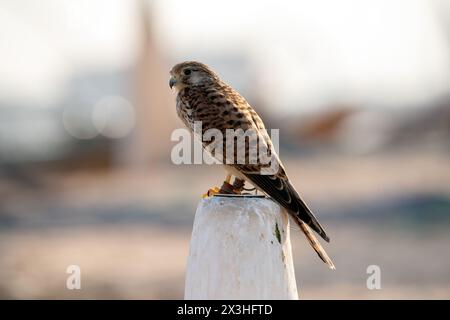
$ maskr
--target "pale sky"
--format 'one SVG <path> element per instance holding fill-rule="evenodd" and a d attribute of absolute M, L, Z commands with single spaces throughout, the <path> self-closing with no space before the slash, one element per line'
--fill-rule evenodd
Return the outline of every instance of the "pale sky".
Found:
<path fill-rule="evenodd" d="M 449 46 L 450 34 L 446 34 L 436 17 L 438 8 L 433 1 L 419 0 L 349 0 L 283 1 L 265 0 L 253 2 L 231 0 L 218 7 L 215 1 L 199 0 L 184 2 L 175 0 L 157 1 L 160 30 L 167 35 L 166 42 L 181 56 L 183 52 L 198 49 L 205 51 L 210 50 L 217 52 L 239 50 L 250 53 L 266 85 L 263 91 L 272 103 L 287 106 L 297 103 L 312 108 L 337 100 L 388 105 L 418 104 L 450 90 L 450 61 Z M 445 13 L 449 18 L 450 6 Z"/>
<path fill-rule="evenodd" d="M 449 6 L 437 7 L 443 1 L 409 0 L 323 0 L 309 1 L 265 0 L 259 1 L 155 0 L 153 16 L 161 52 L 169 59 L 180 60 L 195 52 L 219 55 L 236 54 L 248 57 L 268 102 L 287 108 L 296 108 L 298 104 L 305 108 L 316 108 L 334 101 L 392 106 L 419 104 L 450 91 L 450 71 L 449 36 L 436 17 L 449 16 Z M 61 95 L 66 82 L 75 72 L 80 73 L 84 70 L 126 67 L 133 63 L 138 48 L 137 2 L 129 0 L 2 0 L 0 7 L 0 99 L 38 101 L 44 104 Z"/>

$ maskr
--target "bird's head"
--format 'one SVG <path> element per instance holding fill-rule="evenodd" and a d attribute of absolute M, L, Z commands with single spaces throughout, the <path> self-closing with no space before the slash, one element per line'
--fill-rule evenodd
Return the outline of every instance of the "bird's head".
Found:
<path fill-rule="evenodd" d="M 170 88 L 175 87 L 179 91 L 186 87 L 211 84 L 219 80 L 218 76 L 212 71 L 209 67 L 202 63 L 193 61 L 188 61 L 177 64 L 173 67 L 170 72 L 171 77 L 169 83 Z"/>

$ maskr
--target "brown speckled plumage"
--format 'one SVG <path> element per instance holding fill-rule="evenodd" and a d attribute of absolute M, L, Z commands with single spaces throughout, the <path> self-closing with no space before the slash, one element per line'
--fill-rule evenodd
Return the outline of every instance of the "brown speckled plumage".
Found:
<path fill-rule="evenodd" d="M 258 143 L 263 143 L 274 156 L 272 161 L 276 161 L 278 170 L 272 174 L 261 174 L 261 169 L 269 165 L 262 164 L 257 154 L 257 163 L 249 163 L 248 159 L 251 155 L 255 155 L 255 151 L 246 142 L 245 147 L 245 163 L 226 164 L 226 151 L 223 155 L 223 162 L 229 171 L 250 182 L 285 208 L 304 233 L 319 256 L 330 268 L 334 269 L 334 265 L 314 235 L 308 227 L 312 229 L 328 242 L 329 238 L 311 211 L 303 201 L 289 180 L 282 164 L 275 152 L 270 138 L 265 130 L 264 122 L 242 96 L 219 78 L 217 74 L 204 64 L 192 61 L 176 64 L 171 71 L 171 86 L 175 85 L 178 92 L 176 103 L 176 107 L 178 115 L 187 127 L 193 130 L 195 121 L 201 121 L 203 134 L 209 129 L 219 129 L 225 138 L 226 129 L 254 130 L 258 138 Z M 205 148 L 210 142 L 202 142 Z"/>

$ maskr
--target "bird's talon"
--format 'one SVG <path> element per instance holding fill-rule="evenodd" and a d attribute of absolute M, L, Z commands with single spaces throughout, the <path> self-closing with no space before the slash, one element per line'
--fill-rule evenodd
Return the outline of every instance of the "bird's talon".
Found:
<path fill-rule="evenodd" d="M 211 197 L 214 195 L 219 193 L 220 192 L 220 188 L 216 187 L 212 187 L 214 188 L 210 188 L 206 193 L 202 195 L 202 198 L 206 198 Z"/>

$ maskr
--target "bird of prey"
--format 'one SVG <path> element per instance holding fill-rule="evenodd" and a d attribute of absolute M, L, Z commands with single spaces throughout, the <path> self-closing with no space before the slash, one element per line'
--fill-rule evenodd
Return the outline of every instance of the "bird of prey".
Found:
<path fill-rule="evenodd" d="M 171 77 L 169 82 L 170 88 L 175 87 L 177 92 L 176 103 L 177 114 L 188 128 L 193 132 L 195 122 L 201 122 L 203 134 L 209 129 L 217 129 L 225 135 L 227 129 L 253 130 L 257 135 L 259 143 L 263 143 L 276 163 L 276 171 L 269 174 L 261 172 L 266 163 L 259 163 L 259 155 L 256 162 L 249 163 L 248 158 L 254 151 L 249 143 L 245 144 L 245 162 L 225 161 L 226 156 L 221 158 L 228 174 L 220 191 L 216 189 L 215 192 L 226 193 L 241 193 L 245 182 L 247 181 L 285 208 L 291 217 L 299 226 L 318 255 L 331 269 L 335 269 L 333 263 L 311 230 L 312 229 L 329 243 L 329 238 L 320 224 L 310 209 L 300 197 L 296 190 L 289 180 L 285 170 L 273 146 L 271 139 L 267 133 L 263 122 L 256 112 L 242 96 L 230 86 L 220 79 L 218 75 L 203 63 L 192 61 L 187 61 L 175 65 L 170 72 Z M 236 177 L 233 186 L 229 183 L 232 175 Z M 202 140 L 203 147 L 207 148 L 209 143 Z"/>

